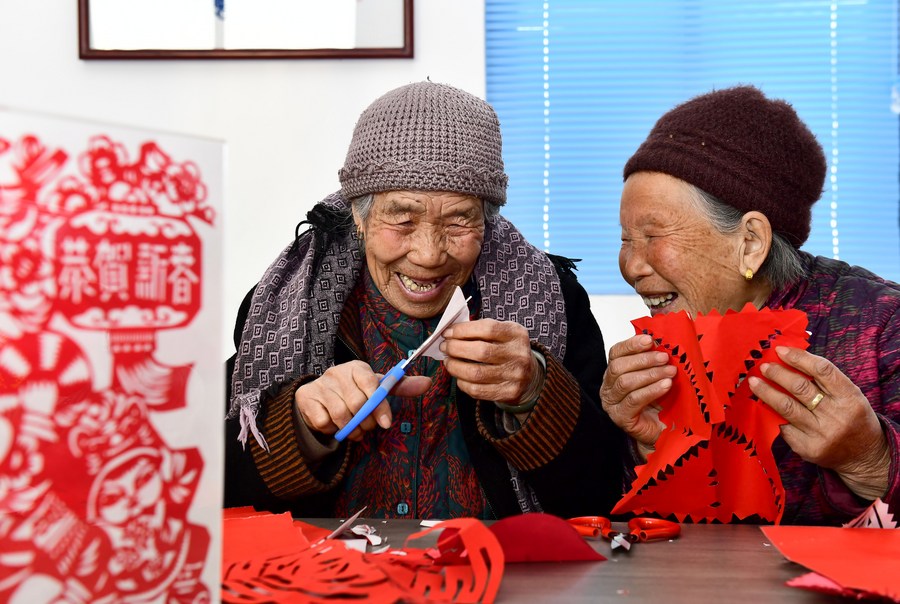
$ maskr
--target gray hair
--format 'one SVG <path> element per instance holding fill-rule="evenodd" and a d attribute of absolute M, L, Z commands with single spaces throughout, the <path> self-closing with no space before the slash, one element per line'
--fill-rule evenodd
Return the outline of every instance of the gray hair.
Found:
<path fill-rule="evenodd" d="M 374 203 L 374 194 L 371 193 L 356 197 L 350 200 L 353 208 L 359 217 L 362 223 L 366 223 Z M 500 210 L 500 206 L 482 199 L 485 219 L 487 220 L 499 214 Z"/>
<path fill-rule="evenodd" d="M 774 289 L 780 289 L 793 283 L 806 275 L 799 252 L 781 235 L 773 231 L 771 246 L 768 254 L 757 274 L 761 277 L 767 279 Z M 714 196 L 689 183 L 685 183 L 690 193 L 689 197 L 694 204 L 707 218 L 716 230 L 723 234 L 727 234 L 736 232 L 745 213 L 725 203 Z"/>

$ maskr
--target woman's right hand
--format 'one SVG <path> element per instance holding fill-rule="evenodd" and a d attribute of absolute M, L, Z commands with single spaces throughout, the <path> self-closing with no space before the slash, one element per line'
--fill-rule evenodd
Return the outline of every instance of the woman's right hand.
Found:
<path fill-rule="evenodd" d="M 295 393 L 295 403 L 301 418 L 310 429 L 325 434 L 334 434 L 350 421 L 353 416 L 376 390 L 382 375 L 374 372 L 368 364 L 357 360 L 334 366 L 325 371 L 322 376 L 301 386 Z M 391 426 L 392 416 L 388 400 L 384 399 L 376 408 L 347 438 L 358 442 L 365 432 L 379 426 L 385 429 Z M 431 385 L 431 379 L 425 376 L 407 376 L 400 380 L 390 393 L 399 396 L 418 396 L 425 393 Z"/>
<path fill-rule="evenodd" d="M 659 407 L 653 403 L 670 390 L 677 370 L 669 362 L 669 355 L 653 349 L 653 341 L 650 335 L 640 334 L 618 343 L 610 349 L 608 365 L 600 391 L 602 406 L 613 422 L 636 441 L 639 451 L 644 458 L 654 450 L 655 443 L 665 426 L 659 419 Z"/>

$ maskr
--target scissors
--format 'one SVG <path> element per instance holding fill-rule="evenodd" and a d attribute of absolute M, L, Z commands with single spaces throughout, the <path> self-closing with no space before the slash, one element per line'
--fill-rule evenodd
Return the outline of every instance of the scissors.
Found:
<path fill-rule="evenodd" d="M 587 537 L 602 537 L 610 540 L 612 551 L 620 547 L 627 551 L 631 549 L 631 543 L 653 541 L 675 538 L 680 535 L 681 529 L 679 524 L 668 520 L 655 518 L 639 517 L 629 520 L 627 533 L 614 530 L 609 519 L 601 516 L 572 517 L 568 521 L 580 535 Z"/>
<path fill-rule="evenodd" d="M 374 410 L 386 397 L 390 391 L 405 375 L 406 367 L 410 364 L 429 348 L 434 341 L 442 334 L 444 330 L 454 323 L 461 313 L 468 310 L 468 306 L 464 305 L 458 309 L 442 327 L 436 330 L 415 350 L 405 359 L 400 361 L 386 374 L 382 377 L 376 390 L 343 428 L 336 433 L 335 439 L 341 443 L 367 417 L 371 414 Z"/>

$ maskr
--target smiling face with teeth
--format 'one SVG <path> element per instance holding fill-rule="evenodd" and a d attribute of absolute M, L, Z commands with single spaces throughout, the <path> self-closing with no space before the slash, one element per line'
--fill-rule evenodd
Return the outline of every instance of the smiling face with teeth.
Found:
<path fill-rule="evenodd" d="M 463 286 L 471 275 L 481 250 L 485 225 L 483 202 L 475 196 L 445 192 L 392 191 L 375 194 L 372 208 L 363 224 L 354 208 L 354 219 L 363 235 L 368 270 L 384 298 L 400 312 L 415 318 L 431 318 L 441 313 L 449 302 L 456 285 Z"/>
<path fill-rule="evenodd" d="M 748 267 L 756 274 L 769 248 L 760 253 L 758 238 L 753 233 L 756 224 L 750 220 L 757 212 L 744 215 L 749 218 L 733 234 L 718 231 L 694 200 L 690 185 L 667 174 L 652 172 L 636 172 L 629 176 L 623 188 L 620 207 L 620 222 L 622 229 L 622 245 L 618 256 L 621 274 L 643 299 L 653 315 L 685 309 L 692 317 L 715 309 L 722 313 L 729 309 L 740 310 L 748 302 L 753 302 L 759 307 L 764 304 L 770 290 L 768 284 L 761 278 L 748 281 L 743 277 Z"/>

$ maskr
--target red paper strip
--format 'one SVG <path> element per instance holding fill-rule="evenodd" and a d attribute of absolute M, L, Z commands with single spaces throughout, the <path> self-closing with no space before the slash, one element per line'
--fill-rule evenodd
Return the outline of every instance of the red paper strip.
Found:
<path fill-rule="evenodd" d="M 637 477 L 629 491 L 617 504 L 613 512 L 653 513 L 683 520 L 728 522 L 754 515 L 765 521 L 779 523 L 784 505 L 784 491 L 771 449 L 783 419 L 752 394 L 746 380 L 750 375 L 760 376 L 759 366 L 764 363 L 782 363 L 775 352 L 777 345 L 806 348 L 806 315 L 799 310 L 776 311 L 765 309 L 758 311 L 750 303 L 740 312 L 728 311 L 724 316 L 715 312 L 692 319 L 684 312 L 665 314 L 633 320 L 636 332 L 650 334 L 657 344 L 656 349 L 668 353 L 678 371 L 669 393 L 660 400 L 660 420 L 669 428 L 662 433 L 646 463 L 637 467 Z"/>
<path fill-rule="evenodd" d="M 223 508 L 223 520 L 235 518 L 245 518 L 249 517 L 270 515 L 270 512 L 261 512 L 250 506 L 246 506 L 240 507 Z"/>

